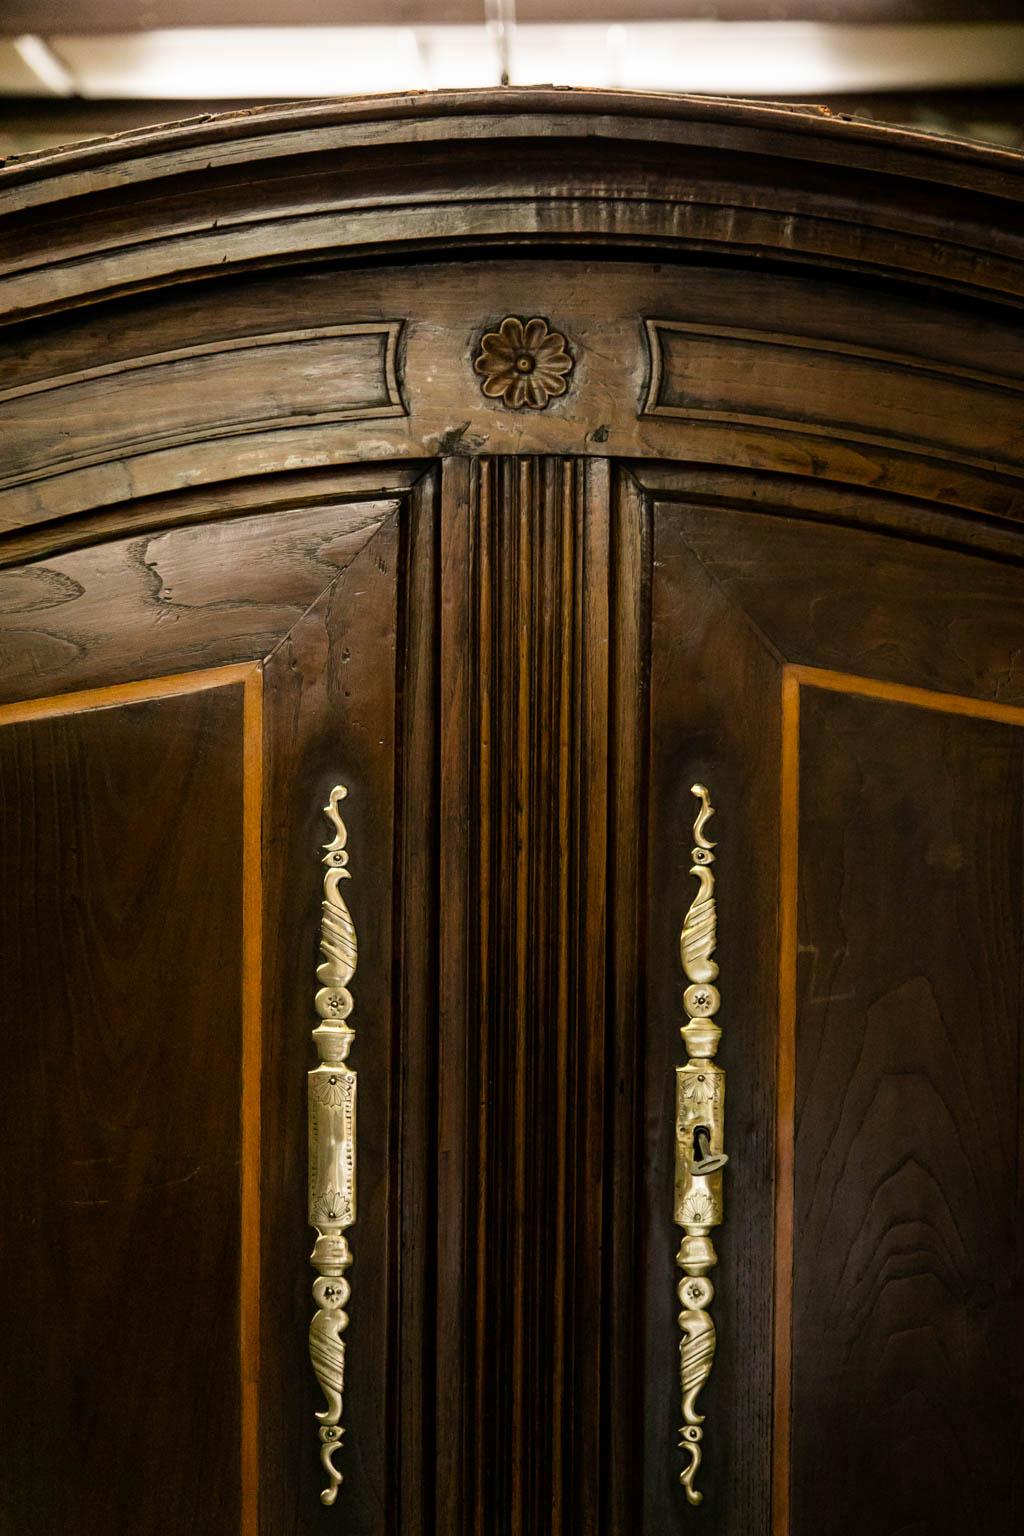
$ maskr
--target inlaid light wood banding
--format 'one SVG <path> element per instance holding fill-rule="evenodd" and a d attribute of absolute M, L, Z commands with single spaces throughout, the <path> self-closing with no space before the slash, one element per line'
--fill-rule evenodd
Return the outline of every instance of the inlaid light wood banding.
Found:
<path fill-rule="evenodd" d="M 36 719 L 49 718 L 91 710 L 117 707 L 242 683 L 247 683 L 259 669 L 252 662 L 86 689 L 0 705 L 0 726 Z"/>
<path fill-rule="evenodd" d="M 782 680 L 781 803 L 779 830 L 779 1027 L 777 1069 L 775 1290 L 774 1433 L 772 1469 L 772 1502 L 773 1536 L 790 1536 L 790 1425 L 792 1378 L 792 1305 L 795 1052 L 799 798 L 799 683 L 786 668 Z"/>
<path fill-rule="evenodd" d="M 241 1402 L 241 1536 L 259 1536 L 259 1466 L 261 1151 L 263 908 L 262 852 L 264 743 L 263 738 L 263 667 L 250 668 L 243 685 L 243 956 L 241 1094 L 242 1212 L 239 1323 Z"/>

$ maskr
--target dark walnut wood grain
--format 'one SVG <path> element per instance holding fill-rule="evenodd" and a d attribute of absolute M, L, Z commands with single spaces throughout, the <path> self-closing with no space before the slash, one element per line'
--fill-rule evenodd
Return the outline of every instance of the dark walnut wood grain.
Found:
<path fill-rule="evenodd" d="M 201 527 L 181 527 L 59 554 L 0 571 L 0 703 L 56 694 L 86 687 L 258 658 L 269 653 L 305 610 L 375 533 L 395 505 L 394 501 L 334 505 L 213 521 Z"/>
<path fill-rule="evenodd" d="M 715 506 L 687 506 L 685 493 L 675 513 L 686 541 L 722 592 L 745 613 L 766 644 L 784 660 L 1011 705 L 1024 704 L 1024 675 L 1021 671 L 1021 636 L 1024 631 L 1024 581 L 1020 564 L 885 536 L 879 532 L 830 526 L 795 517 L 760 516 L 756 501 L 733 503 L 724 495 Z M 657 476 L 659 493 L 668 477 Z"/>
<path fill-rule="evenodd" d="M 188 1529 L 216 1536 L 237 1527 L 239 1507 L 239 1251 L 242 689 L 236 685 L 174 698 L 0 727 L 0 967 L 3 971 L 0 1188 L 3 1423 L 0 1488 L 4 1524 L 29 1536 L 66 1528 L 89 1536 Z"/>
<path fill-rule="evenodd" d="M 888 701 L 853 699 L 809 687 L 802 698 L 794 1289 L 792 1525 L 795 1536 L 869 1528 L 883 1536 L 919 1531 L 951 1536 L 972 1525 L 996 1536 L 1018 1531 L 1023 1488 L 1019 1453 L 1024 1418 L 1020 1248 L 1021 860 L 1024 727 L 955 717 Z"/>
<path fill-rule="evenodd" d="M 0 171 L 0 705 L 36 709 L 31 724 L 0 713 L 0 900 L 8 904 L 10 1154 L 0 1158 L 0 1187 L 15 1204 L 21 1267 L 4 1266 L 15 1429 L 3 1434 L 17 1531 L 216 1530 L 219 1536 L 636 1536 L 797 1536 L 977 1529 L 1008 1536 L 1023 1507 L 1013 1453 L 1021 1432 L 1018 1026 L 1020 779 L 1015 708 L 1024 705 L 1021 157 L 772 106 L 540 89 L 373 99 L 244 113 L 31 158 Z M 721 1343 L 706 1397 L 705 1509 L 688 1510 L 679 1485 L 671 1089 L 680 1047 L 678 931 L 690 899 L 691 782 L 701 777 L 717 803 L 729 1164 L 715 1308 Z M 335 781 L 348 782 L 361 1124 L 341 1508 L 320 1506 L 303 1184 L 323 802 Z M 519 411 L 484 393 L 472 359 L 505 316 L 542 319 L 566 338 L 573 365 L 564 394 Z M 262 722 L 228 690 L 42 720 L 46 696 L 227 665 L 263 666 Z M 795 666 L 855 676 L 834 686 L 948 692 L 949 716 L 831 696 L 807 704 L 803 800 L 795 781 Z M 243 735 L 250 843 L 244 975 L 219 893 L 236 864 Z M 121 1182 L 72 1192 L 67 1234 L 40 1210 L 102 1156 Z M 799 1008 L 788 992 L 803 941 L 832 957 L 841 985 L 814 968 Z M 84 1369 L 68 1378 L 47 1326 L 59 1300 Z M 239 1137 L 237 1005 L 244 986 L 248 1076 Z M 151 1121 L 150 1075 L 168 1063 L 167 1120 Z M 73 899 L 54 944 L 52 911 L 63 867 Z M 193 1144 L 213 1183 L 178 1177 Z M 46 1142 L 39 1107 L 52 1090 L 58 1131 Z M 60 1295 L 64 1237 L 81 1264 Z"/>
<path fill-rule="evenodd" d="M 646 1022 L 650 1104 L 667 1095 L 668 1046 L 652 1020 L 674 1011 L 675 932 L 686 904 L 685 839 L 668 846 L 657 828 L 687 819 L 686 790 L 694 775 L 721 785 L 719 829 L 720 964 L 738 990 L 736 1013 L 723 1006 L 723 1061 L 730 1069 L 729 1215 L 722 1236 L 719 1357 L 708 1389 L 707 1496 L 718 1497 L 721 1456 L 734 1471 L 726 1486 L 724 1525 L 766 1481 L 747 1456 L 768 1442 L 772 1386 L 783 1416 L 774 1434 L 774 1532 L 958 1530 L 972 1517 L 994 1531 L 1013 1529 L 1021 1493 L 1014 1450 L 1024 1419 L 1015 1313 L 1020 1295 L 1019 1095 L 1020 719 L 982 719 L 1016 704 L 1015 661 L 1024 631 L 1013 566 L 865 532 L 782 520 L 756 509 L 656 501 L 653 597 L 651 974 L 654 988 Z M 647 1443 L 662 1445 L 669 1427 L 673 1364 L 656 1364 L 671 1337 L 671 1309 L 648 1278 Z M 800 787 L 791 831 L 779 725 L 782 679 L 788 661 L 803 663 Z M 799 932 L 782 931 L 784 969 L 801 966 L 792 1043 L 784 988 L 773 1001 L 777 882 L 799 878 Z M 782 1011 L 776 1255 L 771 1255 L 770 1142 L 747 1139 L 771 1120 L 774 1035 Z M 668 1105 L 649 1154 L 651 1231 L 671 1161 Z M 721 801 L 742 819 L 743 887 L 732 909 Z M 657 1456 L 645 1487 L 654 1531 L 673 1519 L 669 1479 Z M 717 1449 L 712 1430 L 744 1405 L 752 1418 Z M 901 703 L 900 684 L 927 690 L 935 711 Z M 766 1343 L 774 1309 L 779 1323 L 773 1384 Z M 737 1529 L 761 1528 L 768 1510 L 753 1505 Z M 842 689 L 893 695 L 881 701 L 843 696 Z M 662 469 L 652 476 L 659 498 L 674 476 Z M 788 1108 L 790 1049 L 798 1099 Z M 672 1260 L 668 1236 L 660 1234 L 662 1269 Z M 764 1094 L 752 1113 L 736 1098 Z"/>

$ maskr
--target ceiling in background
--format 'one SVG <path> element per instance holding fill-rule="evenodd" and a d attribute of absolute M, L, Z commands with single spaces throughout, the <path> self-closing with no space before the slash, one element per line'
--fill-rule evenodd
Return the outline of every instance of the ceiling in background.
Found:
<path fill-rule="evenodd" d="M 327 0 L 0 0 L 0 153 L 35 148 L 125 126 L 125 107 L 135 110 L 133 124 L 181 118 L 198 102 L 205 108 L 310 97 L 513 84 L 579 85 L 833 102 L 868 94 L 875 99 L 968 92 L 999 95 L 998 111 L 981 108 L 982 135 L 1016 143 L 1024 88 L 1024 0 L 712 0 Z"/>
<path fill-rule="evenodd" d="M 496 85 L 545 83 L 724 94 L 783 96 L 870 90 L 1018 84 L 1024 82 L 1024 23 L 879 25 L 859 26 L 834 23 L 681 21 L 547 22 L 492 25 L 353 26 L 180 28 L 107 34 L 87 33 L 27 34 L 0 42 L 0 89 L 9 93 L 112 99 L 289 98 Z"/>
<path fill-rule="evenodd" d="M 495 19 L 501 11 L 523 23 L 581 21 L 597 22 L 681 19 L 844 22 L 850 24 L 1013 21 L 1022 19 L 1022 0 L 513 0 L 402 0 L 0 0 L 0 31 L 4 34 L 144 31 L 181 26 L 424 25 L 476 24 Z"/>

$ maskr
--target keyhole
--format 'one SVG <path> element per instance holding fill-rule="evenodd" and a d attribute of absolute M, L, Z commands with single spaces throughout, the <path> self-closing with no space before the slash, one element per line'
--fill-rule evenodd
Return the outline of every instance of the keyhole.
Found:
<path fill-rule="evenodd" d="M 693 1134 L 693 1154 L 692 1171 L 699 1175 L 707 1175 L 721 1169 L 728 1161 L 728 1157 L 723 1153 L 714 1154 L 709 1150 L 712 1133 L 709 1126 L 701 1124 L 694 1127 Z"/>

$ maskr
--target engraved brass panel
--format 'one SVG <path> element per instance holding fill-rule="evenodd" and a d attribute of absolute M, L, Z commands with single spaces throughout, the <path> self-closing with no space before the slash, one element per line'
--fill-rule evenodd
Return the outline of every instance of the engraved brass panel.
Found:
<path fill-rule="evenodd" d="M 717 911 L 714 896 L 714 844 L 705 837 L 705 825 L 714 812 L 707 789 L 698 783 L 691 790 L 701 803 L 694 822 L 691 874 L 700 882 L 685 919 L 680 937 L 681 961 L 688 983 L 682 998 L 687 1020 L 680 1030 L 689 1058 L 676 1072 L 674 1220 L 684 1231 L 676 1261 L 683 1273 L 676 1289 L 682 1309 L 678 1321 L 684 1337 L 680 1341 L 681 1447 L 690 1457 L 679 1477 L 688 1501 L 696 1506 L 703 1498 L 694 1481 L 701 1463 L 704 1415 L 697 1412 L 695 1399 L 711 1373 L 717 1341 L 716 1327 L 708 1311 L 715 1290 L 706 1273 L 718 1262 L 709 1231 L 723 1221 L 722 1170 L 728 1160 L 724 1150 L 725 1071 L 713 1062 L 722 1030 L 713 1020 L 721 1002 L 716 983 L 719 971 L 713 956 L 717 940 Z"/>
<path fill-rule="evenodd" d="M 312 1034 L 321 1062 L 308 1073 L 309 1173 L 308 1182 L 308 1220 L 318 1233 L 310 1261 L 319 1272 L 312 1289 L 317 1308 L 309 1329 L 310 1359 L 328 1406 L 315 1414 L 320 1423 L 321 1461 L 330 1480 L 320 1497 L 325 1506 L 335 1502 L 342 1475 L 333 1464 L 334 1453 L 341 1448 L 345 1353 L 343 1334 L 350 1320 L 346 1308 L 351 1291 L 345 1274 L 353 1259 L 344 1231 L 356 1220 L 356 1073 L 347 1066 L 347 1055 L 356 1034 L 348 1022 L 354 1004 L 348 985 L 354 975 L 358 955 L 355 928 L 339 887 L 349 877 L 346 828 L 338 809 L 348 790 L 340 784 L 332 790 L 324 810 L 336 833 L 324 847 L 324 880 L 320 947 L 324 957 L 316 972 L 321 984 L 314 1000 L 319 1021 Z"/>

